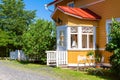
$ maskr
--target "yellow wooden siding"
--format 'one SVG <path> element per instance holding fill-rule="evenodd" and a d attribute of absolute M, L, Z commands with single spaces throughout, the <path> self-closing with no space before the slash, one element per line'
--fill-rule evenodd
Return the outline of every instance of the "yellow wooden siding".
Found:
<path fill-rule="evenodd" d="M 60 24 L 56 23 L 57 26 L 64 25 L 66 25 L 68 22 L 68 16 L 61 12 L 62 11 L 57 10 L 52 17 L 54 20 L 57 20 L 58 18 L 62 20 L 62 24 Z"/>
<path fill-rule="evenodd" d="M 68 53 L 68 64 L 77 64 L 77 59 L 78 55 L 86 56 L 88 52 L 89 51 L 79 51 L 73 50 L 69 50 Z"/>
<path fill-rule="evenodd" d="M 113 54 L 109 52 L 104 50 L 102 50 L 101 49 L 100 54 L 101 52 L 104 57 L 104 61 L 105 63 L 109 63 L 110 56 Z"/>
<path fill-rule="evenodd" d="M 71 26 L 90 26 L 88 27 L 98 26 L 97 23 L 99 22 L 92 20 L 86 20 L 73 17 L 72 16 L 68 16 L 68 24 L 66 25 Z"/>
<path fill-rule="evenodd" d="M 87 4 L 95 1 L 99 1 L 97 0 L 75 0 L 75 7 L 79 7 Z"/>
<path fill-rule="evenodd" d="M 92 20 L 88 20 L 76 18 L 72 16 L 67 15 L 62 12 L 58 10 L 57 10 L 53 16 L 52 18 L 55 19 L 60 18 L 62 20 L 62 24 L 57 24 L 56 22 L 57 26 L 63 25 L 72 26 L 88 26 L 89 27 L 98 26 L 98 21 Z"/>
<path fill-rule="evenodd" d="M 77 64 L 78 63 L 77 59 L 79 55 L 84 56 L 86 56 L 88 54 L 89 50 L 83 50 L 85 51 L 79 50 L 69 50 L 68 53 L 68 64 Z M 98 51 L 102 54 L 103 57 L 104 55 L 104 63 L 109 63 L 110 55 L 111 57 L 112 53 L 110 53 L 104 50 L 103 50 Z"/>
<path fill-rule="evenodd" d="M 99 23 L 99 28 L 97 28 L 98 33 L 97 38 L 98 44 L 100 48 L 105 48 L 106 42 L 106 36 L 107 38 L 106 31 L 106 21 L 107 19 L 111 19 L 112 17 L 117 18 L 119 18 L 120 16 L 120 10 L 118 10 L 118 5 L 119 7 L 120 0 L 115 0 L 117 1 L 111 0 L 107 0 L 103 2 L 89 7 L 89 9 L 100 15 L 102 18 Z"/>

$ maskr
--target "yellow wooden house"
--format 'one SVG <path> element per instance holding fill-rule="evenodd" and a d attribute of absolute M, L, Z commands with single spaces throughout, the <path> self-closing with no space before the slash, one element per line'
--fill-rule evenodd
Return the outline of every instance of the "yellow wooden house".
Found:
<path fill-rule="evenodd" d="M 109 63 L 109 58 L 111 54 L 110 52 L 105 51 L 106 44 L 108 43 L 109 39 L 108 35 L 109 33 L 111 21 L 112 18 L 116 18 L 116 20 L 120 21 L 120 11 L 118 7 L 119 7 L 120 0 L 53 0 L 53 2 L 51 2 L 45 5 L 49 10 L 49 6 L 53 5 L 56 7 L 51 15 L 51 17 L 55 22 L 57 26 L 57 47 L 56 51 L 47 51 L 47 65 L 55 64 L 57 66 L 63 65 L 70 66 L 77 66 L 78 62 L 79 55 L 85 56 L 89 53 L 87 52 L 99 50 L 100 53 L 103 57 L 104 55 L 104 61 L 105 63 Z M 87 62 L 86 63 L 87 65 Z M 81 65 L 82 67 L 82 64 Z"/>

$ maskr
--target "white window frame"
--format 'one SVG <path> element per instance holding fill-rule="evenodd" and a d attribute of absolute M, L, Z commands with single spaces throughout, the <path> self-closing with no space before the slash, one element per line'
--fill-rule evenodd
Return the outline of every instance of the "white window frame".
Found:
<path fill-rule="evenodd" d="M 72 2 L 67 3 L 67 6 L 72 7 L 76 6 L 75 5 L 73 0 Z M 73 4 L 75 6 L 70 6 L 70 4 Z"/>
<path fill-rule="evenodd" d="M 62 47 L 66 46 L 65 45 L 65 30 L 60 30 L 59 33 L 60 33 L 59 36 L 59 45 Z M 60 38 L 62 37 L 63 39 Z M 62 32 L 62 35 L 61 34 Z"/>
<path fill-rule="evenodd" d="M 70 48 L 73 49 L 78 49 L 78 34 L 79 36 L 78 32 L 78 30 L 79 32 L 78 27 L 74 26 L 77 28 L 77 32 L 76 33 L 72 33 L 71 30 L 72 27 L 70 27 L 70 43 L 73 43 L 71 42 L 72 40 L 71 39 L 71 35 L 77 35 L 77 44 L 76 42 L 77 46 L 76 48 L 72 48 L 71 44 L 70 44 Z M 74 28 L 74 27 L 73 26 L 73 28 Z"/>
<path fill-rule="evenodd" d="M 93 27 L 93 33 L 82 33 L 81 31 L 81 36 L 83 35 L 87 35 L 87 48 L 82 48 L 82 37 L 81 38 L 81 49 L 84 50 L 94 50 L 95 48 L 96 38 L 95 27 Z M 89 48 L 89 43 L 90 45 L 89 40 L 89 35 L 93 35 L 93 48 Z M 84 27 L 85 27 L 85 26 L 84 25 Z"/>
<path fill-rule="evenodd" d="M 56 34 L 57 40 L 57 50 L 66 50 L 67 46 L 66 39 L 67 41 L 66 35 L 67 37 L 66 32 L 67 32 L 66 29 L 67 28 L 64 24 L 64 26 L 58 26 L 57 29 L 57 36 Z M 60 43 L 60 31 L 63 31 L 64 33 L 64 42 L 63 40 L 64 46 L 61 46 Z"/>
<path fill-rule="evenodd" d="M 95 50 L 96 45 L 95 47 L 96 43 L 96 28 L 97 27 L 93 26 L 93 33 L 89 33 L 92 34 L 93 34 L 93 48 L 82 48 L 82 34 L 85 34 L 83 33 L 82 32 L 82 26 L 79 26 L 78 29 L 77 38 L 78 36 L 78 48 L 71 48 L 71 27 L 69 27 L 71 26 L 67 27 L 67 50 Z"/>
<path fill-rule="evenodd" d="M 106 43 L 110 42 L 109 41 L 108 37 L 109 33 L 109 28 L 110 26 L 108 25 L 112 23 L 112 19 L 108 19 L 107 21 L 106 19 Z M 114 19 L 120 22 L 120 18 L 116 18 Z"/>

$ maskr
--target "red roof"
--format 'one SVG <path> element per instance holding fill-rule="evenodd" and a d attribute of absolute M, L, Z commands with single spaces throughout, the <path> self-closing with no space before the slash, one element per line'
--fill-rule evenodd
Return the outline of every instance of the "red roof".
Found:
<path fill-rule="evenodd" d="M 53 0 L 55 1 L 51 2 L 48 4 L 46 5 L 48 6 L 52 5 L 59 2 L 59 1 L 63 1 L 61 0 Z"/>
<path fill-rule="evenodd" d="M 89 19 L 94 20 L 101 19 L 101 17 L 90 10 L 88 9 L 78 8 L 74 8 L 66 6 L 58 6 L 58 9 L 62 11 L 63 13 L 76 17 L 83 19 Z"/>

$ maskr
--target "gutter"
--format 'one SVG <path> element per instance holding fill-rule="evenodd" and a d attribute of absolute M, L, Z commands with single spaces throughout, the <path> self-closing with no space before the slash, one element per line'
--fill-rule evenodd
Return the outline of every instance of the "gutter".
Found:
<path fill-rule="evenodd" d="M 47 4 L 44 5 L 44 6 L 46 10 L 47 10 L 52 13 L 55 12 L 49 9 Z"/>
<path fill-rule="evenodd" d="M 46 10 L 48 10 L 50 12 L 54 12 L 54 11 L 49 9 L 48 7 L 52 5 L 54 5 L 64 0 L 56 0 L 58 1 L 54 1 L 44 5 Z"/>

